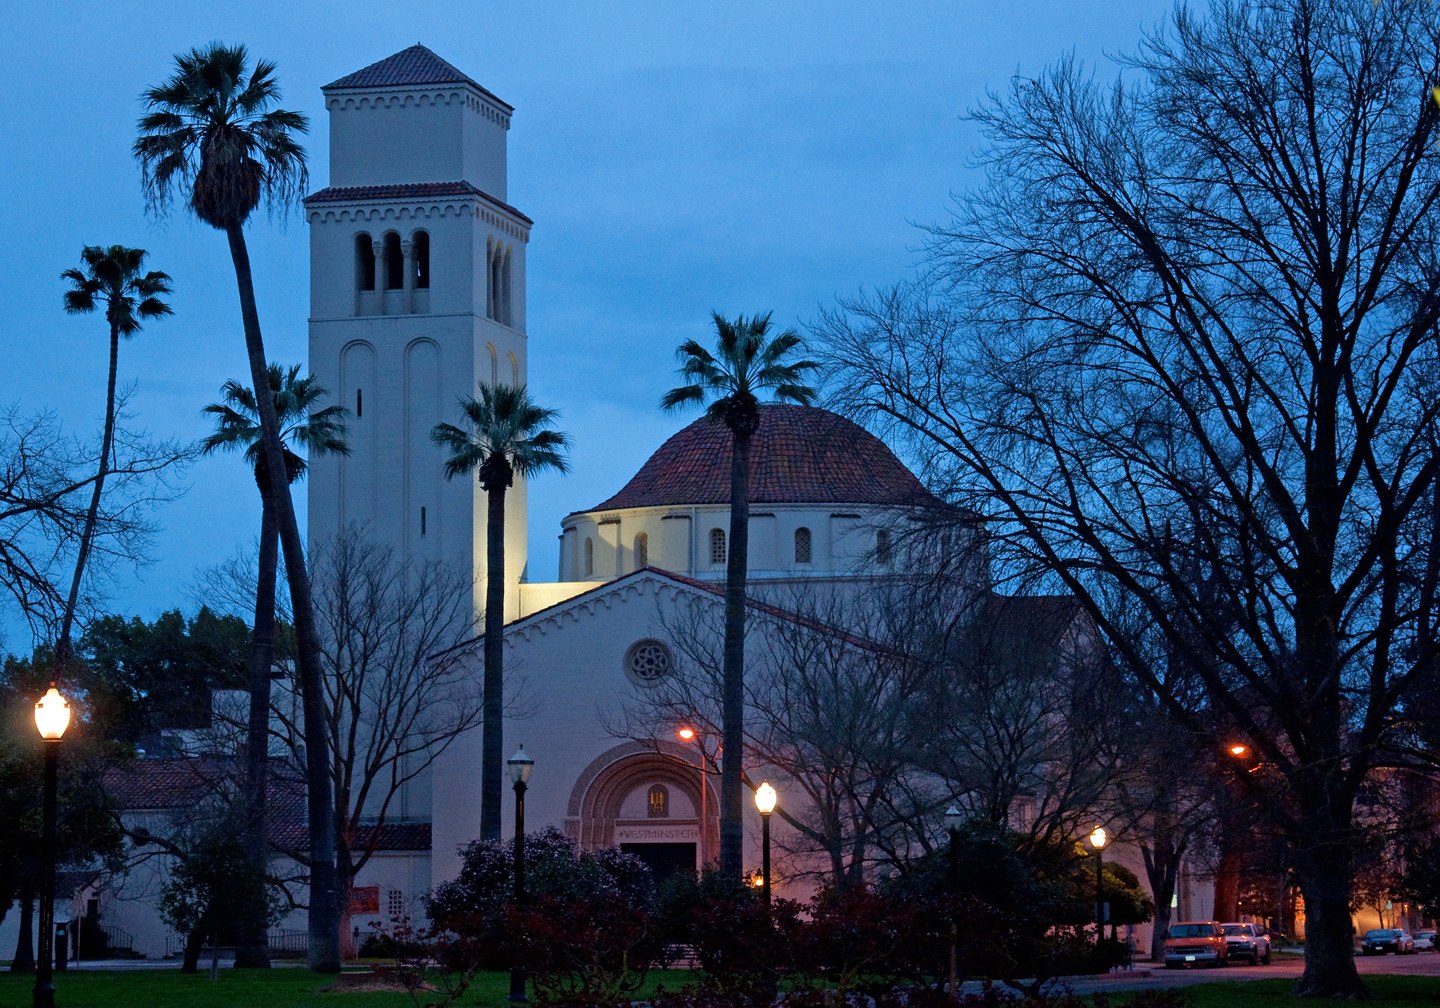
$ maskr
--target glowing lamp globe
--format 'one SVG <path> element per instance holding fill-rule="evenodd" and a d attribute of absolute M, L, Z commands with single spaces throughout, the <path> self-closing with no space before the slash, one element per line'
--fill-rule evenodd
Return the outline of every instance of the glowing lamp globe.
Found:
<path fill-rule="evenodd" d="M 44 696 L 35 704 L 35 720 L 40 736 L 46 741 L 59 741 L 68 727 L 70 719 L 70 709 L 67 701 L 59 692 L 56 686 L 53 682 Z"/>

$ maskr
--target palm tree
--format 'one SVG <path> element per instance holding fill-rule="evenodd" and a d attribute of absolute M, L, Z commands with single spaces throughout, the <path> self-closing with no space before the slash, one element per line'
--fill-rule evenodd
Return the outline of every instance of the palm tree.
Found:
<path fill-rule="evenodd" d="M 214 43 L 176 56 L 173 76 L 141 95 L 148 110 L 141 118 L 133 151 L 142 168 L 142 184 L 151 210 L 164 210 L 179 190 L 197 218 L 226 233 L 236 277 L 252 388 L 266 388 L 267 363 L 243 225 L 262 201 L 279 208 L 293 203 L 308 182 L 305 153 L 295 137 L 309 128 L 304 114 L 273 108 L 280 95 L 273 62 L 257 61 L 251 72 L 245 47 Z M 256 398 L 261 431 L 261 456 L 268 471 L 267 486 L 285 560 L 295 629 L 305 737 L 311 741 L 325 738 L 325 696 L 311 590 L 287 475 L 279 422 L 271 396 Z M 313 970 L 339 971 L 339 914 L 334 835 L 333 793 L 325 745 L 305 746 L 310 867 L 309 964 Z"/>
<path fill-rule="evenodd" d="M 724 878 L 739 882 L 743 868 L 743 833 L 741 781 L 744 746 L 744 648 L 749 509 L 748 482 L 751 441 L 759 425 L 759 395 L 767 391 L 778 401 L 807 405 L 815 399 L 815 390 L 803 383 L 807 373 L 820 367 L 814 360 L 789 361 L 788 357 L 803 345 L 799 336 L 791 329 L 770 337 L 770 314 L 736 318 L 733 322 L 715 313 L 716 354 L 690 339 L 678 347 L 679 375 L 690 383 L 667 391 L 660 403 L 665 410 L 708 402 L 705 415 L 729 428 L 732 434 L 731 509 L 727 559 L 722 695 L 722 747 L 720 814 L 720 872 Z"/>
<path fill-rule="evenodd" d="M 502 795 L 503 644 L 505 512 L 505 495 L 517 474 L 524 478 L 544 470 L 568 471 L 566 434 L 547 428 L 559 413 L 533 404 L 524 386 L 481 384 L 478 397 L 464 397 L 459 402 L 468 424 L 464 429 L 444 422 L 433 427 L 431 439 L 450 453 L 443 469 L 447 479 L 474 471 L 487 495 L 487 556 L 482 714 L 481 839 L 499 839 L 501 829 Z"/>
<path fill-rule="evenodd" d="M 116 386 L 120 336 L 131 337 L 140 330 L 142 320 L 161 318 L 173 312 L 160 296 L 171 293 L 170 277 L 161 271 L 142 272 L 146 251 L 114 245 L 83 247 L 81 255 L 85 266 L 65 270 L 61 277 L 74 285 L 62 295 L 65 312 L 87 315 L 103 304 L 109 329 L 109 365 L 101 451 L 90 502 L 82 530 L 72 581 L 64 609 L 54 657 L 58 675 L 71 657 L 71 634 L 80 588 L 93 541 L 103 489 L 112 453 L 116 415 Z"/>
<path fill-rule="evenodd" d="M 205 455 L 220 450 L 243 449 L 245 459 L 252 467 L 263 506 L 250 668 L 250 696 L 247 741 L 245 846 L 258 880 L 264 877 L 268 860 L 265 807 L 271 674 L 274 646 L 275 598 L 280 534 L 270 501 L 268 469 L 262 457 L 259 411 L 253 390 L 232 379 L 222 387 L 223 402 L 206 405 L 202 411 L 216 417 L 216 430 L 202 442 L 201 449 Z M 309 455 L 349 453 L 344 418 L 348 411 L 337 404 L 310 412 L 327 393 L 312 377 L 299 378 L 300 365 L 284 369 L 273 362 L 268 369 L 268 385 L 282 429 L 288 484 L 293 484 L 305 474 L 308 462 L 289 447 L 290 443 L 304 447 Z M 241 945 L 236 954 L 237 965 L 256 967 L 268 965 L 268 951 L 263 922 L 258 920 L 241 921 Z"/>

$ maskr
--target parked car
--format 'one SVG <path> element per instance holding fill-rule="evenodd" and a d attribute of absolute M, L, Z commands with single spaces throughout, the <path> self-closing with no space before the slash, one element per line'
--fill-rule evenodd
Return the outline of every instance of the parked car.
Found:
<path fill-rule="evenodd" d="M 1249 923 L 1223 923 L 1222 927 L 1225 935 L 1229 959 L 1234 960 L 1238 958 L 1248 961 L 1250 965 L 1269 964 L 1271 960 L 1271 942 L 1266 928 L 1260 925 Z"/>
<path fill-rule="evenodd" d="M 1406 930 L 1399 928 L 1373 929 L 1366 932 L 1361 941 L 1361 951 L 1362 955 L 1382 954 L 1393 952 L 1397 954 L 1414 953 L 1416 949 L 1415 939 Z"/>
<path fill-rule="evenodd" d="M 1437 933 L 1435 930 L 1421 930 L 1414 933 L 1416 951 L 1423 950 L 1433 950 L 1435 947 L 1435 941 Z"/>
<path fill-rule="evenodd" d="M 1180 968 L 1198 965 L 1224 966 L 1228 959 L 1228 944 L 1221 923 L 1216 921 L 1173 922 L 1168 928 L 1164 942 L 1164 959 L 1166 968 Z"/>

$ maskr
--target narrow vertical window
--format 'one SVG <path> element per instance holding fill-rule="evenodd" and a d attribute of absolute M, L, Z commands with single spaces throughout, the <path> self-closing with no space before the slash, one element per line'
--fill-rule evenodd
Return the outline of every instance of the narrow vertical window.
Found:
<path fill-rule="evenodd" d="M 648 537 L 647 533 L 641 532 L 635 536 L 634 543 L 634 557 L 636 569 L 640 569 L 648 566 Z"/>
<path fill-rule="evenodd" d="M 508 326 L 513 325 L 512 305 L 511 262 L 511 253 L 508 246 L 504 252 L 501 274 L 500 320 Z"/>
<path fill-rule="evenodd" d="M 487 314 L 492 320 L 500 321 L 499 299 L 500 295 L 500 246 L 496 245 L 488 245 L 487 278 L 488 283 L 487 300 Z"/>
<path fill-rule="evenodd" d="M 426 507 L 422 506 L 420 509 L 420 533 L 422 537 L 426 535 L 427 531 L 427 512 Z"/>
<path fill-rule="evenodd" d="M 593 540 L 588 537 L 584 540 L 583 557 L 583 577 L 589 577 L 593 576 L 594 564 L 594 551 Z"/>
<path fill-rule="evenodd" d="M 669 816 L 668 789 L 663 785 L 656 784 L 649 788 L 647 796 L 647 813 L 650 818 L 663 818 Z"/>
<path fill-rule="evenodd" d="M 385 289 L 403 289 L 404 278 L 403 256 L 399 234 L 392 232 L 388 232 L 384 235 L 383 244 L 385 283 Z"/>
<path fill-rule="evenodd" d="M 794 534 L 794 561 L 798 564 L 810 564 L 812 557 L 812 542 L 810 529 L 802 527 L 797 529 Z"/>
<path fill-rule="evenodd" d="M 357 388 L 355 400 L 356 404 L 355 413 L 357 418 L 363 416 L 363 389 Z"/>
<path fill-rule="evenodd" d="M 376 262 L 373 242 L 369 234 L 363 232 L 355 236 L 355 254 L 358 289 L 362 291 L 371 291 L 375 290 L 376 274 Z"/>
<path fill-rule="evenodd" d="M 713 528 L 710 533 L 710 559 L 712 563 L 725 563 L 727 558 L 726 541 L 726 534 L 724 530 L 719 528 Z"/>
<path fill-rule="evenodd" d="M 889 567 L 892 561 L 892 547 L 891 534 L 889 530 L 881 529 L 876 532 L 876 556 L 877 562 L 880 566 Z"/>
<path fill-rule="evenodd" d="M 414 289 L 428 289 L 430 285 L 430 245 L 428 233 L 424 231 L 416 231 L 412 236 L 413 251 Z"/>

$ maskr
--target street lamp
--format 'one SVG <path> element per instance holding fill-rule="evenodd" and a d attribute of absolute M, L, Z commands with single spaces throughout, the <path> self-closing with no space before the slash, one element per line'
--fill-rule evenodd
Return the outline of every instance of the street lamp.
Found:
<path fill-rule="evenodd" d="M 1097 937 L 1096 941 L 1097 959 L 1102 961 L 1101 952 L 1103 937 L 1104 910 L 1102 890 L 1103 850 L 1107 842 L 1107 833 L 1103 826 L 1097 826 L 1089 836 L 1089 841 L 1095 851 L 1096 861 L 1096 911 Z"/>
<path fill-rule="evenodd" d="M 949 903 L 948 994 L 953 999 L 958 991 L 957 945 L 958 941 L 958 925 L 955 906 L 958 883 L 958 848 L 959 830 L 962 820 L 962 816 L 958 808 L 953 804 L 947 808 L 944 817 L 944 825 L 948 836 L 947 867 L 947 895 Z"/>
<path fill-rule="evenodd" d="M 770 818 L 776 806 L 778 797 L 775 788 L 767 781 L 763 781 L 756 789 L 754 798 L 756 806 L 762 818 L 762 890 L 764 902 L 768 912 L 771 902 L 770 832 Z"/>
<path fill-rule="evenodd" d="M 698 868 L 703 872 L 706 861 L 706 832 L 707 782 L 703 736 L 693 727 L 686 725 L 678 728 L 676 732 L 678 738 L 685 743 L 696 741 L 698 752 L 697 765 L 699 773 L 700 802 L 699 809 L 699 829 L 697 845 Z"/>
<path fill-rule="evenodd" d="M 525 753 L 522 745 L 506 763 L 516 798 L 514 849 L 514 863 L 515 867 L 513 896 L 517 911 L 523 911 L 525 899 L 524 801 L 528 783 L 535 761 Z M 526 1003 L 526 969 L 523 963 L 513 963 L 511 969 L 509 1002 Z"/>
<path fill-rule="evenodd" d="M 69 705 L 53 681 L 45 695 L 35 706 L 35 722 L 43 743 L 44 763 L 42 841 L 42 867 L 39 918 L 39 935 L 36 977 L 32 1003 L 35 1008 L 54 1008 L 53 953 L 58 757 L 59 744 L 70 721 Z"/>

